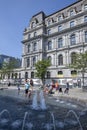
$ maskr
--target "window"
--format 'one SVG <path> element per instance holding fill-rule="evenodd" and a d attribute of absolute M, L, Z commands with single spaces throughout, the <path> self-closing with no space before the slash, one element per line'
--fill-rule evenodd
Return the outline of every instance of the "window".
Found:
<path fill-rule="evenodd" d="M 58 30 L 59 32 L 62 31 L 62 25 L 60 25 L 59 27 L 58 25 Z"/>
<path fill-rule="evenodd" d="M 60 54 L 58 57 L 58 65 L 63 65 L 63 56 Z"/>
<path fill-rule="evenodd" d="M 52 50 L 52 42 L 50 40 L 48 43 L 48 50 Z"/>
<path fill-rule="evenodd" d="M 36 24 L 34 23 L 36 22 L 32 22 L 32 28 L 34 28 Z"/>
<path fill-rule="evenodd" d="M 59 38 L 58 41 L 58 48 L 62 48 L 63 46 L 63 42 L 62 38 Z"/>
<path fill-rule="evenodd" d="M 87 44 L 87 30 L 85 33 L 85 41 Z"/>
<path fill-rule="evenodd" d="M 85 6 L 84 4 L 84 9 L 87 10 L 87 3 Z"/>
<path fill-rule="evenodd" d="M 34 55 L 33 60 L 33 67 L 35 65 L 36 61 L 36 57 Z"/>
<path fill-rule="evenodd" d="M 58 21 L 61 21 L 62 20 L 62 16 L 59 16 L 58 19 Z"/>
<path fill-rule="evenodd" d="M 74 27 L 75 23 L 74 25 L 74 21 L 71 21 L 70 23 L 70 27 Z"/>
<path fill-rule="evenodd" d="M 51 72 L 47 71 L 47 78 L 48 78 L 52 77 L 50 75 L 50 73 Z"/>
<path fill-rule="evenodd" d="M 71 45 L 75 45 L 76 43 L 76 41 L 75 34 L 74 34 L 70 36 L 70 43 Z"/>
<path fill-rule="evenodd" d="M 31 72 L 31 78 L 34 78 L 34 72 Z"/>
<path fill-rule="evenodd" d="M 74 52 L 72 53 L 71 54 L 71 64 L 74 64 L 76 59 L 76 53 Z"/>
<path fill-rule="evenodd" d="M 70 12 L 70 16 L 73 16 L 74 15 L 74 11 L 72 9 Z"/>
<path fill-rule="evenodd" d="M 28 39 L 30 39 L 31 35 L 30 33 L 28 36 Z"/>
<path fill-rule="evenodd" d="M 51 20 L 48 20 L 48 26 L 51 25 Z"/>
<path fill-rule="evenodd" d="M 87 16 L 84 17 L 84 22 L 87 22 Z"/>
<path fill-rule="evenodd" d="M 28 72 L 25 72 L 25 79 L 28 79 Z"/>
<path fill-rule="evenodd" d="M 33 46 L 33 51 L 37 51 L 37 43 L 34 43 Z"/>
<path fill-rule="evenodd" d="M 21 79 L 21 73 L 19 73 L 19 79 Z"/>
<path fill-rule="evenodd" d="M 31 66 L 30 65 L 30 58 L 28 58 L 27 61 L 27 67 Z"/>
<path fill-rule="evenodd" d="M 30 43 L 28 46 L 28 54 L 30 52 L 31 48 Z"/>
<path fill-rule="evenodd" d="M 50 55 L 48 58 L 48 59 L 52 65 L 52 59 Z"/>
<path fill-rule="evenodd" d="M 77 75 L 77 71 L 76 70 L 72 70 L 71 73 L 71 75 Z"/>
<path fill-rule="evenodd" d="M 64 73 L 62 71 L 58 71 L 58 75 L 62 75 Z"/>
<path fill-rule="evenodd" d="M 34 37 L 37 36 L 37 32 L 34 32 Z"/>
<path fill-rule="evenodd" d="M 52 34 L 51 33 L 51 29 L 50 29 L 47 31 L 48 35 Z"/>

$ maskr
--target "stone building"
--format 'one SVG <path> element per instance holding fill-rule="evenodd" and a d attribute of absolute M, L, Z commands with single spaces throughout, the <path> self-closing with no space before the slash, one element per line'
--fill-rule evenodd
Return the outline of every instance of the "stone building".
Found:
<path fill-rule="evenodd" d="M 48 78 L 52 77 L 53 78 L 58 78 L 56 77 L 63 78 L 76 78 L 81 76 L 80 74 L 78 77 L 77 72 L 77 70 L 69 69 L 67 66 L 71 63 L 73 62 L 74 57 L 75 53 L 80 53 L 87 50 L 87 0 L 80 0 L 62 9 L 47 16 L 44 12 L 40 12 L 35 15 L 30 19 L 29 26 L 26 28 L 25 29 L 23 33 L 23 38 L 22 42 L 23 46 L 22 59 L 22 77 L 24 77 L 24 74 L 26 78 L 32 78 L 36 77 L 34 75 L 35 70 L 34 65 L 38 60 L 46 59 L 47 58 L 51 60 L 51 65 L 48 69 L 46 77 Z"/>

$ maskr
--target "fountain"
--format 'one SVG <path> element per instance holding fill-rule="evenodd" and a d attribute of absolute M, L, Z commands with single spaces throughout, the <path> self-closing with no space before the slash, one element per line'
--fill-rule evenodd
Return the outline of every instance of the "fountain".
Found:
<path fill-rule="evenodd" d="M 46 110 L 46 106 L 44 97 L 43 92 L 44 91 L 40 91 L 40 92 L 37 96 L 37 92 L 36 90 L 34 97 L 33 98 L 32 105 L 32 109 L 37 110 L 41 109 L 42 110 Z M 36 98 L 39 96 L 40 103 L 38 103 L 38 99 Z"/>
<path fill-rule="evenodd" d="M 0 101 L 0 105 L 3 106 L 0 110 L 1 112 L 0 113 L 0 129 L 7 130 L 70 130 L 69 128 L 73 127 L 72 128 L 72 130 L 79 127 L 79 130 L 85 130 L 86 128 L 86 122 L 84 127 L 82 124 L 83 119 L 84 117 L 80 115 L 83 111 L 81 113 L 81 110 L 78 111 L 78 116 L 75 111 L 73 111 L 76 109 L 77 111 L 77 107 L 75 108 L 74 106 L 73 110 L 69 107 L 73 105 L 65 105 L 68 107 L 69 106 L 68 110 L 65 106 L 65 108 L 63 108 L 60 106 L 59 105 L 64 104 L 66 104 L 66 102 L 60 100 L 59 102 L 55 102 L 57 101 L 51 98 L 50 100 L 48 96 L 48 100 L 52 101 L 56 103 L 56 107 L 55 105 L 48 104 L 47 102 L 45 104 L 45 99 L 43 91 L 42 90 L 40 91 L 35 91 L 35 93 L 33 97 L 32 102 L 26 103 L 28 102 L 26 101 L 18 101 L 16 100 L 14 101 L 9 98 L 9 100 L 5 98 L 5 100 L 10 101 L 10 102 L 5 102 L 5 104 L 7 103 L 6 108 L 8 109 L 4 109 L 3 108 L 5 108 L 3 104 L 3 100 Z M 85 116 L 87 116 L 87 112 L 84 112 Z M 48 105 L 50 106 L 48 108 L 47 104 Z M 11 103 L 11 105 L 9 104 L 8 103 Z M 1 111 L 1 109 L 3 109 L 3 110 Z M 58 103 L 58 107 L 57 104 L 57 103 Z M 68 112 L 66 111 L 69 110 Z M 27 103 L 27 105 L 25 104 Z M 13 112 L 15 113 L 12 113 Z M 8 115 L 5 115 L 6 114 Z M 7 118 L 4 118 L 5 117 Z"/>
<path fill-rule="evenodd" d="M 32 109 L 38 110 L 38 106 L 37 97 L 37 92 L 36 90 L 34 97 L 33 96 L 32 107 L 31 105 Z"/>
<path fill-rule="evenodd" d="M 43 91 L 41 91 L 39 95 L 40 95 L 40 107 L 42 110 L 46 110 L 47 109 L 45 101 L 43 94 Z"/>
<path fill-rule="evenodd" d="M 78 123 L 80 127 L 80 130 L 84 130 L 83 129 L 79 119 L 79 116 L 77 116 L 76 112 L 72 110 L 69 110 L 64 120 L 64 124 L 65 122 L 75 124 L 77 123 L 73 121 L 71 122 L 70 118 L 68 122 L 68 119 L 66 122 L 66 119 L 69 115 L 71 113 L 74 115 L 77 120 Z"/>

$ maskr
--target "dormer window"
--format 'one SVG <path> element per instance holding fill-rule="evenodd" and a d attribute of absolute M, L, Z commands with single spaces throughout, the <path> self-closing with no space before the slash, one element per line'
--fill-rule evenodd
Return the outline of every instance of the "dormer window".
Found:
<path fill-rule="evenodd" d="M 74 15 L 74 11 L 72 9 L 70 12 L 70 16 L 73 16 Z"/>
<path fill-rule="evenodd" d="M 51 25 L 51 20 L 48 20 L 48 26 Z"/>
<path fill-rule="evenodd" d="M 62 16 L 61 15 L 58 17 L 58 21 L 61 21 L 62 20 Z"/>
<path fill-rule="evenodd" d="M 87 3 L 85 6 L 84 4 L 84 9 L 87 10 Z"/>
<path fill-rule="evenodd" d="M 36 24 L 34 23 L 36 22 L 32 22 L 32 28 L 34 28 Z"/>

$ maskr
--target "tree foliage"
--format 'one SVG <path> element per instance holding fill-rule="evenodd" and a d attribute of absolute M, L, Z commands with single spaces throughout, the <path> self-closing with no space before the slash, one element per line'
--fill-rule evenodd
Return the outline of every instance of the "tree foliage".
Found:
<path fill-rule="evenodd" d="M 12 72 L 15 67 L 16 69 L 16 64 L 17 64 L 16 60 L 11 60 L 8 62 L 3 62 L 1 70 L 1 73 L 5 75 L 6 74 L 10 74 L 10 72 Z"/>
<path fill-rule="evenodd" d="M 84 76 L 86 72 L 87 74 L 87 50 L 86 52 L 77 54 L 76 53 L 75 58 L 72 64 L 70 64 L 70 67 L 75 69 L 79 71 L 77 72 L 81 72 L 83 81 L 83 87 L 84 85 Z"/>
<path fill-rule="evenodd" d="M 38 61 L 35 65 L 36 71 L 35 76 L 36 74 L 36 77 L 40 78 L 42 81 L 42 83 L 44 79 L 47 71 L 47 69 L 50 65 L 50 60 L 41 60 L 43 61 Z"/>

